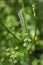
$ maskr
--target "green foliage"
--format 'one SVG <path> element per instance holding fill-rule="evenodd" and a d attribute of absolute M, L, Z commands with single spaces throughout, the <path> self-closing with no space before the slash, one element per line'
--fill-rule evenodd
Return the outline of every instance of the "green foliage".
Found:
<path fill-rule="evenodd" d="M 41 0 L 36 1 L 38 0 L 0 0 L 0 65 L 43 65 L 43 2 L 39 1 Z"/>

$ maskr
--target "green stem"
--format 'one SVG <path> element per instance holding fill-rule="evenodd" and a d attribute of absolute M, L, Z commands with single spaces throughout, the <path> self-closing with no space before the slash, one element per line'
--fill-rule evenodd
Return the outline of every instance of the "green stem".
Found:
<path fill-rule="evenodd" d="M 22 4 L 23 10 L 25 8 L 24 5 L 23 0 L 22 0 Z"/>
<path fill-rule="evenodd" d="M 0 21 L 0 24 L 12 35 L 16 40 L 20 41 L 22 41 L 18 39 L 7 27 Z"/>
<path fill-rule="evenodd" d="M 23 1 L 23 0 L 22 1 L 22 3 L 23 13 L 25 24 L 25 29 L 27 32 L 27 26 L 25 14 L 25 7 Z"/>

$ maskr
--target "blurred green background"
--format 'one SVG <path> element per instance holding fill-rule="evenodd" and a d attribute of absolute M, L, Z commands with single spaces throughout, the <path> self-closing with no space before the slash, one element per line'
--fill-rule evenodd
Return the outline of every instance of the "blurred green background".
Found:
<path fill-rule="evenodd" d="M 43 0 L 0 0 L 0 65 L 43 65 Z"/>

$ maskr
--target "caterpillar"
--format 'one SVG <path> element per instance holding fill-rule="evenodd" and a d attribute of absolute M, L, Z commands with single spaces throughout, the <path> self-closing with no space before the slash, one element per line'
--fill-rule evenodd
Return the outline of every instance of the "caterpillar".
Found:
<path fill-rule="evenodd" d="M 20 20 L 20 25 L 21 23 L 22 28 L 25 28 L 25 23 L 22 11 L 19 11 L 18 15 Z"/>

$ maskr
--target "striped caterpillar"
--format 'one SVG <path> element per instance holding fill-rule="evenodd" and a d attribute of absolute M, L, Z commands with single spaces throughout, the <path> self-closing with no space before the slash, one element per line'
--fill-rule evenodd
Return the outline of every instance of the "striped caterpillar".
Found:
<path fill-rule="evenodd" d="M 22 28 L 25 28 L 25 22 L 23 16 L 22 10 L 21 11 L 20 10 L 18 14 L 20 21 L 20 25 L 21 23 Z"/>

